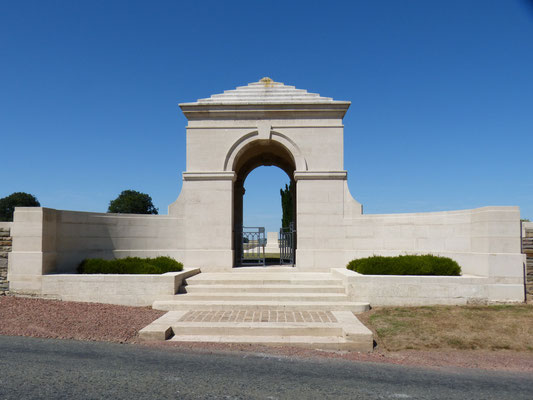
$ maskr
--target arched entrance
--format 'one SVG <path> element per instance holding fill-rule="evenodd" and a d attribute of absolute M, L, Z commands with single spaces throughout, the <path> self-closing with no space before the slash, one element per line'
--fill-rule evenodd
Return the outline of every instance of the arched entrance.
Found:
<path fill-rule="evenodd" d="M 289 177 L 292 197 L 292 214 L 293 227 L 290 233 L 291 240 L 283 240 L 286 234 L 282 234 L 281 243 L 284 244 L 285 260 L 290 259 L 290 264 L 294 265 L 294 257 L 296 246 L 296 236 L 293 229 L 296 225 L 296 198 L 297 192 L 294 177 L 294 173 L 296 169 L 296 164 L 294 158 L 286 147 L 277 141 L 271 140 L 262 140 L 258 139 L 244 145 L 235 158 L 233 165 L 233 170 L 235 173 L 235 178 L 233 190 L 234 195 L 233 200 L 233 234 L 234 266 L 241 266 L 246 263 L 243 257 L 244 246 L 248 245 L 243 242 L 243 204 L 245 191 L 244 187 L 244 183 L 248 175 L 256 168 L 262 166 L 276 166 L 283 170 Z M 262 236 L 258 233 L 260 237 L 264 237 L 264 231 Z"/>
<path fill-rule="evenodd" d="M 187 119 L 186 171 L 182 173 L 183 181 L 181 194 L 169 208 L 169 214 L 181 228 L 180 233 L 171 237 L 171 245 L 184 251 L 177 255 L 189 266 L 202 268 L 206 271 L 227 270 L 235 267 L 242 248 L 241 237 L 236 237 L 243 222 L 243 187 L 245 179 L 254 168 L 263 165 L 277 166 L 287 173 L 294 186 L 294 217 L 297 233 L 296 269 L 319 270 L 346 265 L 344 249 L 353 242 L 346 236 L 345 221 L 361 215 L 361 205 L 352 198 L 347 188 L 346 173 L 343 169 L 343 130 L 342 119 L 351 104 L 314 94 L 265 78 L 258 82 L 190 103 L 179 104 Z"/>

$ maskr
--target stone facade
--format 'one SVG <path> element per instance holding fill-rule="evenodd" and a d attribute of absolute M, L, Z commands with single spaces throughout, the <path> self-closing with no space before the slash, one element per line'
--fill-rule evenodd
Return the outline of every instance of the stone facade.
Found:
<path fill-rule="evenodd" d="M 11 229 L 11 223 L 0 222 L 0 295 L 6 293 L 9 289 L 9 283 L 7 279 L 8 271 L 8 256 L 12 249 L 12 238 L 10 233 Z"/>
<path fill-rule="evenodd" d="M 344 117 L 351 102 L 338 101 L 263 78 L 258 82 L 180 106 L 188 121 L 186 129 L 187 157 L 181 193 L 176 201 L 170 205 L 168 215 L 133 215 L 92 213 L 36 208 L 16 208 L 12 232 L 14 249 L 9 258 L 10 291 L 43 294 L 43 275 L 74 272 L 82 258 L 168 255 L 181 261 L 188 268 L 201 268 L 203 272 L 229 271 L 237 265 L 242 247 L 239 229 L 242 224 L 244 182 L 249 173 L 261 165 L 274 165 L 285 171 L 292 181 L 296 230 L 295 270 L 318 273 L 345 267 L 350 260 L 373 255 L 432 254 L 450 257 L 460 264 L 464 274 L 483 278 L 484 291 L 477 292 L 488 301 L 524 301 L 524 256 L 521 252 L 520 231 L 520 211 L 518 207 L 485 207 L 469 210 L 424 213 L 367 215 L 362 213 L 362 205 L 352 197 L 344 168 Z M 379 284 L 355 277 L 356 282 L 370 288 L 378 288 Z M 453 300 L 454 292 L 446 289 L 447 296 Z M 418 297 L 426 298 L 422 291 Z"/>

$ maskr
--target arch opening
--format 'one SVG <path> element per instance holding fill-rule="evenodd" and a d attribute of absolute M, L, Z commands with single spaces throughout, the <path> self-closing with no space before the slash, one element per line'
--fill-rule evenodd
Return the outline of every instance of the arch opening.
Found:
<path fill-rule="evenodd" d="M 234 183 L 233 200 L 233 233 L 234 266 L 242 266 L 243 244 L 243 235 L 242 237 L 244 218 L 245 182 L 251 172 L 260 167 L 265 166 L 274 166 L 279 168 L 287 174 L 290 188 L 292 208 L 292 220 L 296 225 L 296 183 L 294 180 L 294 173 L 296 169 L 296 163 L 290 151 L 278 142 L 270 140 L 256 140 L 244 146 L 237 155 L 233 164 L 233 169 L 236 175 Z M 296 242 L 294 239 L 292 247 L 296 248 Z M 275 263 L 275 259 L 271 257 L 271 262 Z M 281 205 L 281 197 L 278 197 L 280 203 Z M 281 214 L 279 224 L 281 225 Z"/>

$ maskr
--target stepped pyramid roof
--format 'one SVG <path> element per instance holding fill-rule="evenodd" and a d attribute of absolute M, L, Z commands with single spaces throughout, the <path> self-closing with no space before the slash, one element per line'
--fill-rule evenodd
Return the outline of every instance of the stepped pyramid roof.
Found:
<path fill-rule="evenodd" d="M 238 104 L 271 103 L 330 103 L 334 101 L 332 98 L 320 96 L 319 94 L 311 93 L 303 89 L 298 89 L 293 86 L 286 85 L 283 83 L 273 81 L 271 78 L 265 77 L 260 80 L 249 84 L 245 86 L 240 86 L 232 90 L 227 90 L 220 94 L 215 94 L 208 98 L 199 99 L 195 104 Z"/>
<path fill-rule="evenodd" d="M 292 114 L 291 119 L 298 113 L 299 118 L 304 117 L 343 117 L 351 102 L 345 101 L 336 101 L 329 97 L 326 97 L 274 81 L 270 78 L 266 77 L 245 86 L 240 86 L 234 89 L 189 103 L 181 103 L 180 107 L 188 119 L 200 119 L 223 118 L 227 119 L 275 117 L 274 112 L 278 116 Z"/>

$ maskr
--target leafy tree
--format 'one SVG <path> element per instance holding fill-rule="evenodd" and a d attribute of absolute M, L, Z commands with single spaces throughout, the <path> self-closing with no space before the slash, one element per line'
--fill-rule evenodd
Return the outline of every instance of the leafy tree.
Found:
<path fill-rule="evenodd" d="M 291 182 L 290 186 L 286 184 L 284 189 L 280 189 L 281 200 L 282 210 L 282 218 L 281 222 L 283 227 L 289 227 L 290 223 L 293 222 L 294 211 L 293 192 L 293 183 Z"/>
<path fill-rule="evenodd" d="M 13 218 L 15 207 L 39 207 L 40 204 L 36 197 L 30 194 L 23 192 L 15 192 L 8 196 L 0 199 L 0 221 L 13 221 Z"/>
<path fill-rule="evenodd" d="M 125 190 L 115 199 L 110 202 L 107 213 L 120 213 L 143 214 L 158 214 L 158 209 L 153 206 L 152 199 L 149 195 L 132 190 Z"/>

